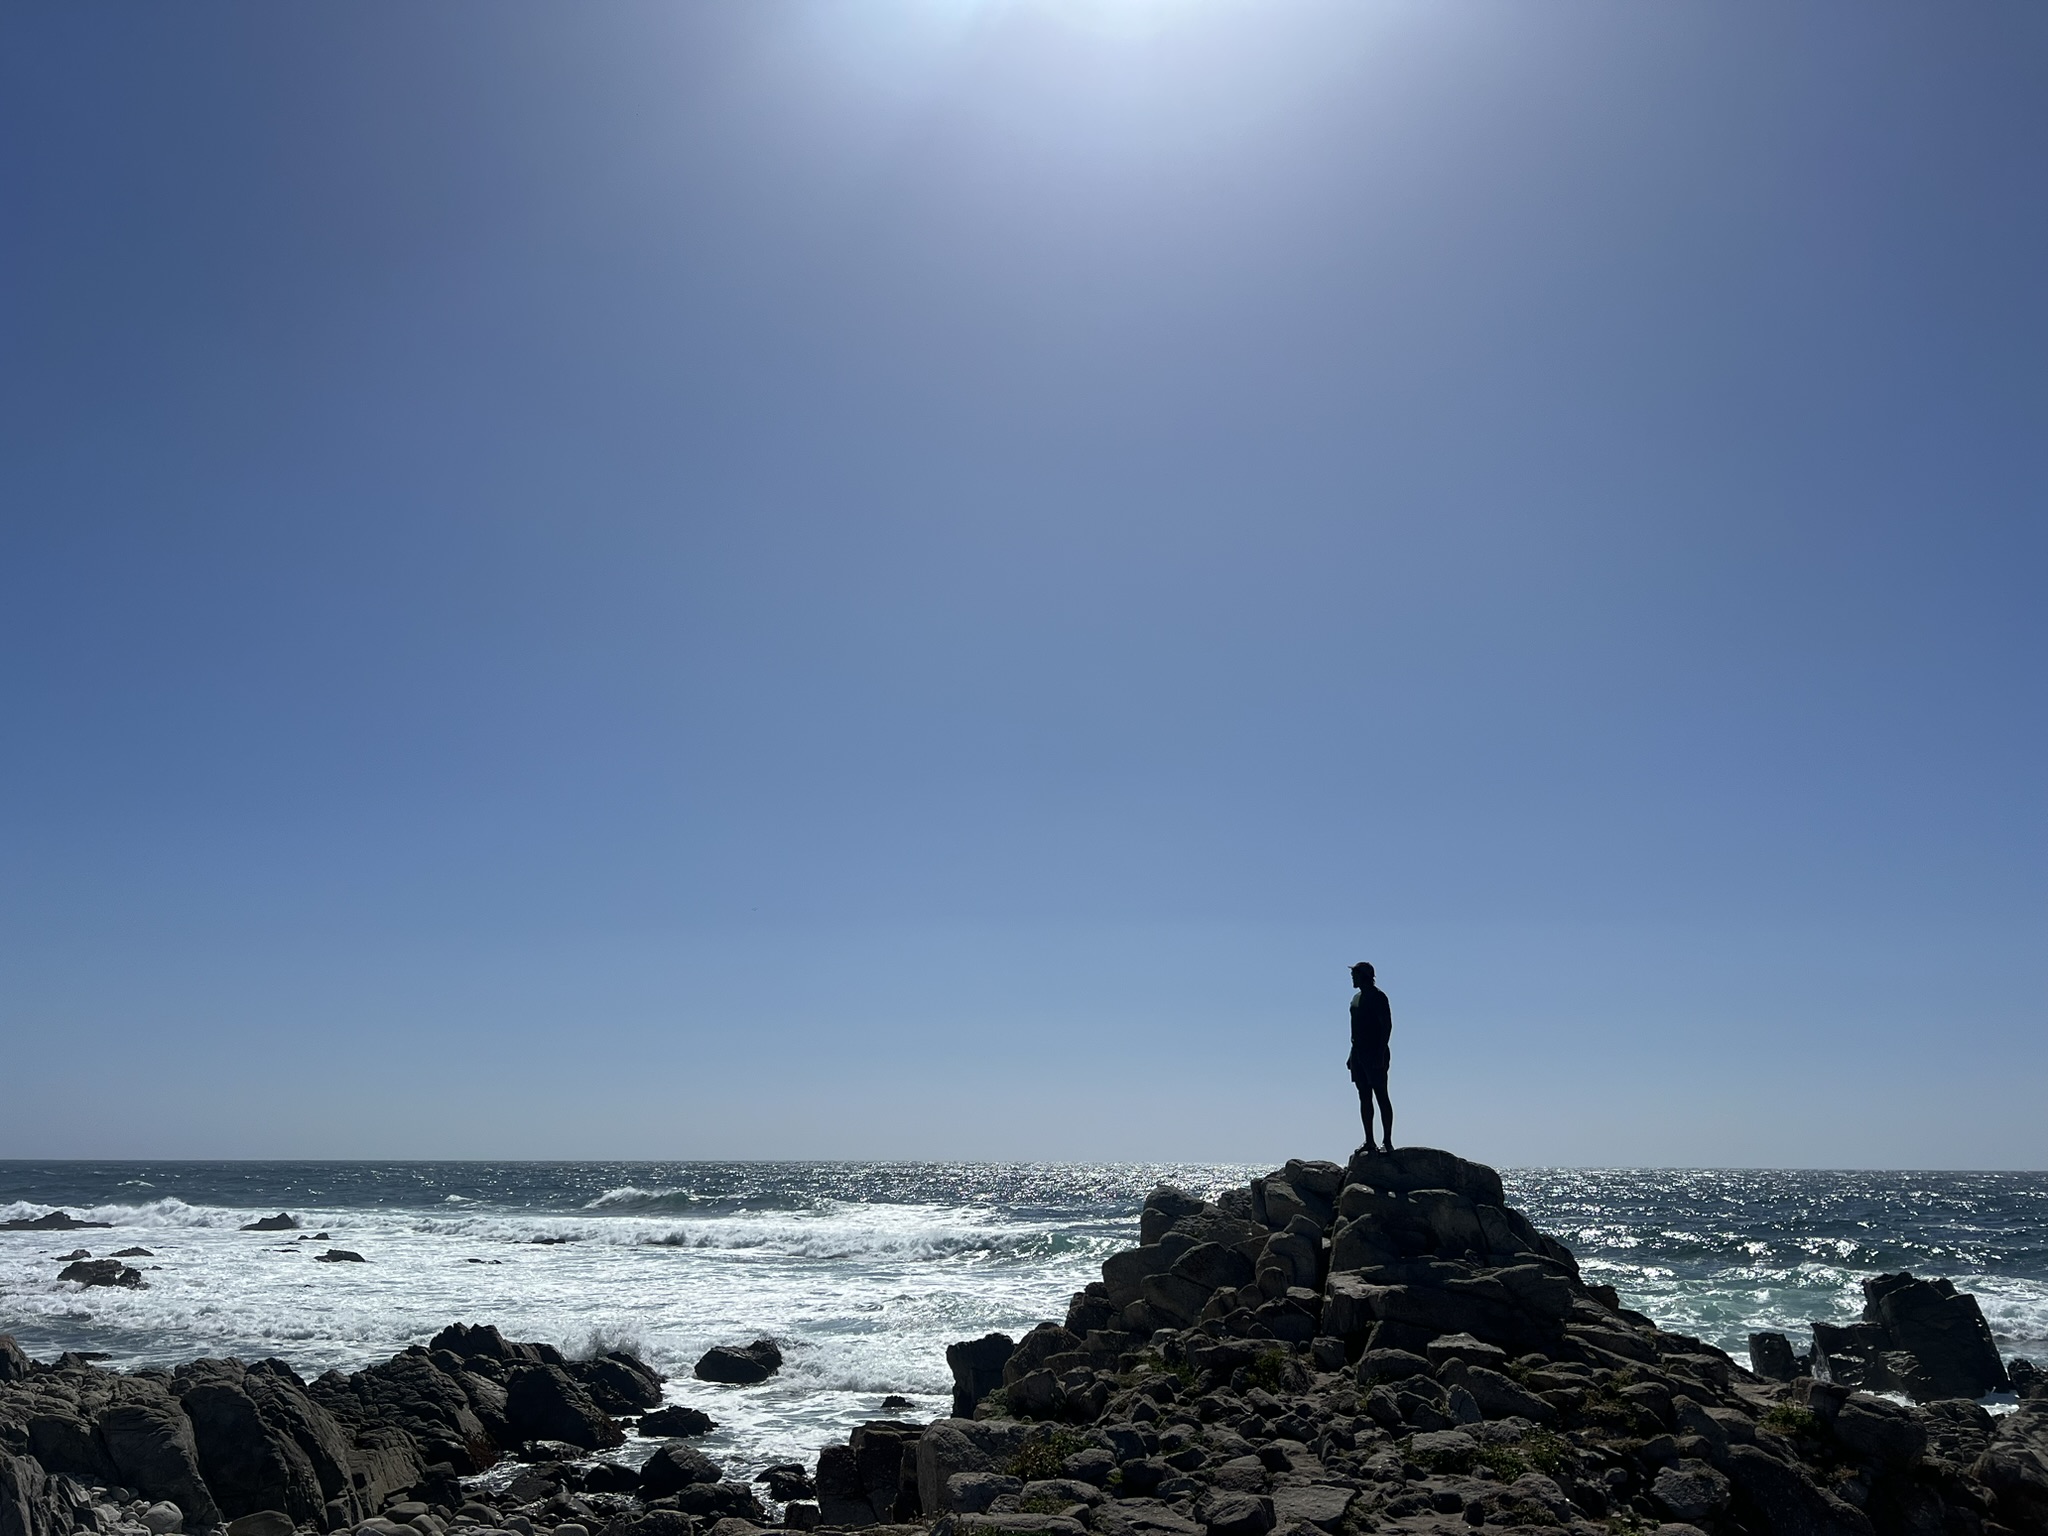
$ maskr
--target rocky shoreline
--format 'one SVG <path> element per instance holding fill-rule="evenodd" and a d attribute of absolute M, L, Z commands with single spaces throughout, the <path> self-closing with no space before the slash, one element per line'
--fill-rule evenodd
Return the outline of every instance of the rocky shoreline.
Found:
<path fill-rule="evenodd" d="M 1581 1276 L 1570 1252 L 1507 1205 L 1495 1171 L 1429 1148 L 1329 1162 L 1295 1162 L 1209 1203 L 1162 1186 L 1144 1204 L 1140 1246 L 1111 1257 L 1058 1323 L 953 1345 L 954 1416 L 928 1424 L 877 1419 L 821 1451 L 814 1469 L 784 1464 L 742 1484 L 684 1440 L 713 1428 L 699 1411 L 662 1405 L 661 1377 L 627 1353 L 580 1361 L 461 1323 L 377 1366 L 305 1382 L 281 1362 L 195 1361 L 174 1371 L 109 1372 L 78 1355 L 38 1364 L 0 1337 L 0 1536 L 353 1533 L 359 1536 L 745 1536 L 770 1524 L 911 1536 L 1365 1536 L 1366 1532 L 1465 1533 L 1484 1528 L 1621 1536 L 2048 1536 L 2048 1389 L 2024 1362 L 2001 1363 L 1974 1301 L 1945 1282 L 1887 1275 L 1869 1283 L 1863 1323 L 1819 1326 L 1805 1354 L 1780 1334 L 1752 1337 L 1752 1372 L 1705 1342 L 1663 1330 Z M 781 1363 L 772 1340 L 714 1350 L 698 1368 L 708 1379 L 759 1380 Z M 594 1455 L 625 1444 L 629 1429 L 665 1442 L 636 1467 Z M 1996 1420 L 1975 1398 L 2011 1387 L 2024 1399 Z"/>

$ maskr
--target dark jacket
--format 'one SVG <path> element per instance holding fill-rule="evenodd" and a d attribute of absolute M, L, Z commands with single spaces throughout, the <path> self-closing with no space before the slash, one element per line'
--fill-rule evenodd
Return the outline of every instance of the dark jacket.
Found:
<path fill-rule="evenodd" d="M 1386 995 L 1373 985 L 1369 985 L 1355 994 L 1350 1006 L 1352 1044 L 1347 1066 L 1354 1078 L 1365 1076 L 1375 1077 L 1385 1072 L 1390 1064 L 1391 1009 Z"/>

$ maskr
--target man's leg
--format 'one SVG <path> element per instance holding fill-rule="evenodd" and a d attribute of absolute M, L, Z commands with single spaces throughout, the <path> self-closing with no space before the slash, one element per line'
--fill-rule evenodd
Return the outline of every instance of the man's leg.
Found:
<path fill-rule="evenodd" d="M 1392 1142 L 1393 1113 L 1385 1078 L 1373 1085 L 1381 1111 L 1384 1146 L 1389 1152 L 1393 1149 Z M 1368 1139 L 1370 1139 L 1370 1117 L 1368 1111 Z"/>
<path fill-rule="evenodd" d="M 1358 1089 L 1364 1133 L 1364 1148 L 1369 1151 L 1375 1149 L 1374 1136 L 1373 1105 L 1371 1085 L 1359 1080 L 1355 1085 Z"/>

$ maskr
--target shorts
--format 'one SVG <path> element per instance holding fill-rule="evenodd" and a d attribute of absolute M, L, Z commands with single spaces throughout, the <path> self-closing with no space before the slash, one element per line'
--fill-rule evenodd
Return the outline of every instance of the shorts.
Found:
<path fill-rule="evenodd" d="M 1390 1063 L 1385 1062 L 1356 1067 L 1351 1070 L 1353 1080 L 1360 1090 L 1382 1090 L 1387 1089 Z"/>

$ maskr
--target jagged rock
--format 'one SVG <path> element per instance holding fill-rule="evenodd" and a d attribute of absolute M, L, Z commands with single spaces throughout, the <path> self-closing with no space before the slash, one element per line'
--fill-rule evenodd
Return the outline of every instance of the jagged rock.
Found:
<path fill-rule="evenodd" d="M 767 1487 L 771 1497 L 785 1503 L 794 1500 L 810 1500 L 815 1498 L 816 1490 L 813 1479 L 800 1464 L 786 1463 L 767 1468 L 755 1479 Z"/>
<path fill-rule="evenodd" d="M 27 1380 L 32 1372 L 32 1364 L 12 1335 L 0 1334 L 0 1384 Z"/>
<path fill-rule="evenodd" d="M 867 1423 L 853 1430 L 846 1445 L 826 1447 L 820 1455 L 816 1477 L 817 1496 L 823 1521 L 828 1525 L 863 1526 L 914 1520 L 923 1506 L 917 1479 L 917 1446 L 924 1431 L 920 1425 L 884 1420 Z"/>
<path fill-rule="evenodd" d="M 591 1399 L 580 1384 L 560 1365 L 526 1365 L 513 1368 L 507 1381 L 505 1414 L 512 1431 L 522 1438 L 557 1438 L 590 1451 L 622 1444 L 626 1435 Z"/>
<path fill-rule="evenodd" d="M 1917 1370 L 1893 1373 L 1917 1400 L 1981 1396 L 2009 1385 L 2004 1365 L 1974 1296 L 1958 1293 L 1951 1282 L 1920 1280 L 1905 1272 L 1864 1281 L 1865 1320 L 1881 1328 L 1889 1349 L 1912 1355 Z"/>
<path fill-rule="evenodd" d="M 997 1471 L 1008 1464 L 1021 1448 L 1029 1426 L 1012 1420 L 969 1420 L 956 1418 L 940 1420 L 927 1427 L 917 1442 L 915 1457 L 917 1483 L 922 1510 L 931 1516 L 946 1511 L 945 1491 L 949 1477 L 957 1473 Z"/>
<path fill-rule="evenodd" d="M 1007 1334 L 992 1332 L 979 1339 L 951 1344 L 946 1351 L 946 1360 L 954 1380 L 953 1413 L 955 1418 L 970 1419 L 976 1407 L 987 1394 L 1003 1384 L 1003 1372 L 1017 1345 Z"/>
<path fill-rule="evenodd" d="M 761 1338 L 746 1346 L 717 1346 L 706 1352 L 695 1364 L 694 1375 L 699 1379 L 720 1383 L 746 1385 L 764 1381 L 782 1367 L 782 1354 L 772 1339 Z"/>
<path fill-rule="evenodd" d="M 642 1465 L 639 1474 L 640 1491 L 644 1497 L 658 1498 L 677 1493 L 687 1487 L 700 1483 L 716 1483 L 723 1479 L 723 1470 L 717 1462 L 693 1447 L 673 1446 L 658 1451 Z"/>
<path fill-rule="evenodd" d="M 90 1496 L 70 1479 L 48 1473 L 36 1459 L 0 1452 L 0 1536 L 65 1536 L 84 1521 L 92 1503 Z"/>
<path fill-rule="evenodd" d="M 1202 1200 L 1173 1186 L 1161 1184 L 1147 1197 L 1140 1216 L 1140 1242 L 1146 1245 L 1157 1243 L 1180 1219 L 1197 1215 L 1207 1208 Z"/>
<path fill-rule="evenodd" d="M 83 1286 L 116 1286 L 128 1288 L 143 1288 L 147 1284 L 140 1272 L 114 1259 L 74 1261 L 59 1273 L 58 1280 L 76 1282 Z"/>
<path fill-rule="evenodd" d="M 746 1485 L 730 1482 L 694 1484 L 679 1491 L 675 1496 L 679 1510 L 702 1521 L 712 1521 L 735 1518 L 757 1523 L 765 1519 L 765 1511 L 754 1493 Z"/>
<path fill-rule="evenodd" d="M 242 1226 L 239 1230 L 261 1232 L 296 1230 L 302 1225 L 297 1219 L 288 1213 L 280 1212 L 274 1216 L 262 1218 Z"/>
<path fill-rule="evenodd" d="M 0 1231 L 65 1231 L 91 1229 L 110 1229 L 113 1223 L 77 1219 L 60 1209 L 32 1218 L 17 1218 L 0 1223 Z"/>
<path fill-rule="evenodd" d="M 641 1417 L 638 1424 L 639 1435 L 651 1437 L 692 1437 L 712 1433 L 718 1426 L 708 1414 L 687 1405 L 672 1405 L 650 1411 Z"/>
<path fill-rule="evenodd" d="M 252 1369 L 228 1360 L 202 1360 L 185 1365 L 173 1379 L 173 1389 L 191 1425 L 202 1473 L 222 1515 L 230 1520 L 264 1511 L 280 1511 L 290 1520 L 318 1523 L 329 1500 L 352 1500 L 352 1445 L 332 1416 L 307 1396 L 303 1382 L 280 1361 L 267 1361 Z"/>
<path fill-rule="evenodd" d="M 662 1376 L 629 1352 L 614 1351 L 588 1361 L 571 1363 L 565 1367 L 583 1386 L 596 1405 L 608 1414 L 627 1414 L 658 1407 L 662 1396 Z"/>
<path fill-rule="evenodd" d="M 1201 1513 L 1205 1530 L 1212 1536 L 1262 1536 L 1273 1529 L 1276 1521 L 1274 1501 L 1266 1496 L 1244 1493 L 1226 1493 L 1212 1499 Z"/>
<path fill-rule="evenodd" d="M 1797 1373 L 1795 1356 L 1788 1338 L 1780 1331 L 1751 1332 L 1749 1339 L 1752 1372 L 1767 1380 L 1790 1381 Z"/>
<path fill-rule="evenodd" d="M 324 1252 L 313 1256 L 316 1262 L 333 1263 L 357 1263 L 368 1262 L 363 1255 L 354 1251 L 337 1248 L 331 1248 Z"/>

